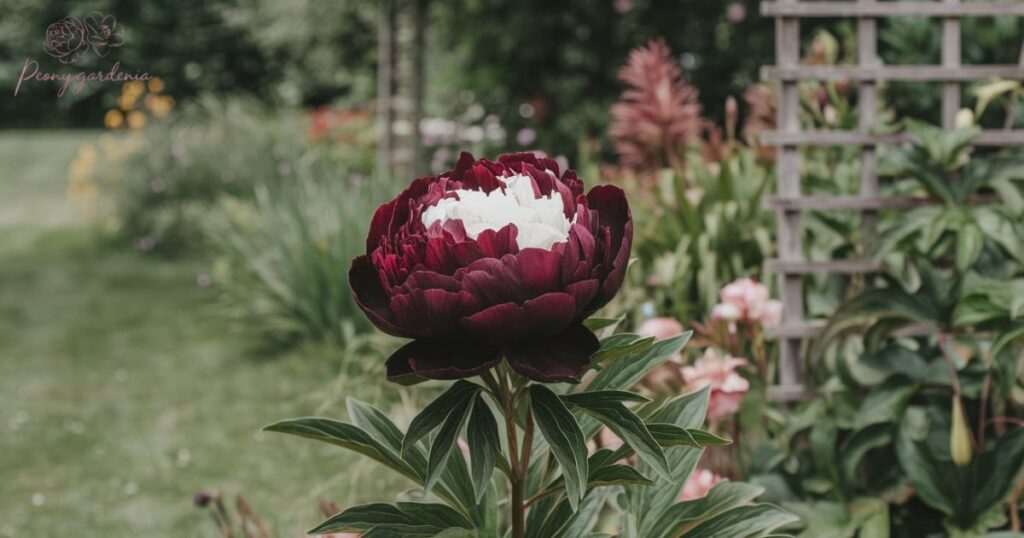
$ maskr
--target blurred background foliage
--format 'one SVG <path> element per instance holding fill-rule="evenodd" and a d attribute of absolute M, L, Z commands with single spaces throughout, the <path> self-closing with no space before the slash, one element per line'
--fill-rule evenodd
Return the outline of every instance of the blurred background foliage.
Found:
<path fill-rule="evenodd" d="M 0 184 L 0 282 L 0 353 L 24 360 L 0 361 L 0 416 L 15 434 L 0 437 L 0 474 L 15 477 L 0 485 L 0 536 L 15 535 L 48 502 L 77 516 L 31 528 L 34 536 L 74 532 L 88 518 L 109 537 L 139 530 L 198 528 L 186 498 L 201 486 L 246 493 L 277 528 L 298 536 L 321 495 L 347 504 L 380 499 L 389 486 L 370 470 L 349 468 L 322 484 L 322 452 L 289 453 L 257 435 L 241 460 L 237 452 L 267 417 L 334 412 L 345 394 L 357 394 L 405 418 L 418 396 L 403 400 L 380 382 L 384 359 L 398 342 L 371 329 L 353 303 L 346 277 L 350 258 L 361 251 L 372 211 L 419 175 L 444 172 L 463 149 L 481 156 L 541 148 L 590 184 L 613 183 L 627 190 L 635 220 L 634 262 L 622 291 L 605 311 L 629 331 L 659 320 L 696 328 L 695 346 L 668 365 L 674 393 L 687 389 L 680 371 L 704 350 L 747 358 L 757 369 L 733 366 L 751 386 L 740 411 L 715 426 L 738 443 L 704 464 L 724 477 L 753 479 L 805 519 L 805 536 L 837 536 L 890 526 L 909 536 L 922 520 L 941 533 L 941 509 L 908 493 L 925 471 L 892 461 L 917 454 L 898 439 L 924 439 L 945 459 L 953 410 L 945 348 L 962 346 L 963 406 L 979 434 L 978 455 L 993 454 L 1006 426 L 989 427 L 984 409 L 1018 421 L 1024 393 L 1012 351 L 1019 351 L 1022 301 L 1006 306 L 993 283 L 962 275 L 964 297 L 944 293 L 1015 341 L 998 358 L 986 355 L 992 340 L 964 321 L 953 344 L 918 335 L 873 350 L 845 334 L 824 351 L 811 377 L 821 391 L 812 402 L 787 408 L 765 400 L 777 350 L 758 322 L 735 327 L 713 315 L 729 282 L 751 277 L 773 286 L 761 266 L 776 253 L 775 218 L 763 200 L 775 192 L 774 149 L 757 143 L 757 133 L 775 128 L 775 90 L 759 82 L 758 69 L 773 62 L 774 29 L 753 0 L 612 0 L 551 3 L 538 0 L 397 0 L 395 137 L 403 152 L 418 142 L 425 151 L 419 163 L 381 161 L 378 37 L 382 2 L 293 0 L 0 1 L 0 85 L 12 89 L 27 57 L 48 71 L 109 69 L 111 63 L 158 76 L 146 83 L 94 84 L 59 98 L 50 84 L 29 83 L 16 98 L 0 99 L 0 153 L 6 165 Z M 1020 282 L 1022 255 L 1011 246 L 1024 206 L 1024 192 L 1005 178 L 980 192 L 1005 206 L 1000 220 L 982 214 L 968 233 L 957 233 L 958 219 L 914 220 L 939 247 L 926 264 L 907 239 L 886 256 L 888 276 L 807 275 L 806 315 L 824 321 L 842 307 L 851 319 L 865 314 L 847 305 L 866 292 L 895 298 L 897 289 L 919 290 L 931 264 L 948 273 L 952 246 L 978 253 L 974 271 Z M 67 15 L 82 17 L 93 11 L 113 14 L 125 29 L 125 45 L 103 60 L 87 55 L 70 68 L 45 55 L 40 44 L 45 26 Z M 803 217 L 803 252 L 812 261 L 866 256 L 858 214 L 809 210 Z M 805 129 L 851 129 L 857 125 L 858 92 L 848 81 L 800 84 L 800 120 Z M 803 150 L 803 193 L 850 196 L 859 192 L 859 147 Z M 937 63 L 940 20 L 908 18 L 881 22 L 879 52 L 886 64 Z M 1023 115 L 1021 81 L 980 81 L 964 88 L 962 120 L 991 129 L 1019 123 Z M 964 20 L 964 63 L 1017 63 L 1024 27 L 1019 18 Z M 854 21 L 814 20 L 802 25 L 803 62 L 823 65 L 855 62 Z M 883 84 L 878 108 L 885 128 L 899 129 L 903 118 L 938 120 L 938 85 Z M 426 6 L 425 89 L 418 141 L 410 76 L 416 44 L 415 6 Z M 939 196 L 902 173 L 883 185 L 885 195 Z M 984 163 L 993 152 L 958 153 L 954 167 L 937 176 L 936 185 Z M 109 448 L 96 433 L 107 430 L 139 440 Z M 51 461 L 74 462 L 76 484 L 57 476 Z M 125 514 L 98 517 L 94 499 L 106 506 L 123 502 Z M 897 229 L 904 213 L 881 213 L 882 229 Z M 222 432 L 223 413 L 246 418 Z M 348 487 L 363 476 L 371 488 Z"/>

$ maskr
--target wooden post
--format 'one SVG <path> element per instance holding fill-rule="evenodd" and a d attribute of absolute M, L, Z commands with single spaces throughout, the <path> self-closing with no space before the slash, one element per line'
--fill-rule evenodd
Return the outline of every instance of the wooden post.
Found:
<path fill-rule="evenodd" d="M 381 0 L 378 27 L 377 98 L 377 117 L 378 143 L 376 165 L 376 172 L 381 178 L 391 175 L 395 141 L 394 130 L 395 110 L 393 102 L 396 88 L 395 72 L 397 53 L 396 31 L 397 11 L 396 0 Z"/>
<path fill-rule="evenodd" d="M 411 55 L 412 70 L 411 79 L 412 115 L 411 121 L 412 127 L 412 133 L 410 167 L 411 175 L 417 177 L 427 173 L 424 158 L 424 153 L 421 129 L 421 125 L 424 115 L 425 88 L 426 84 L 425 75 L 426 37 L 429 15 L 429 0 L 415 0 L 413 18 L 414 32 Z"/>
<path fill-rule="evenodd" d="M 942 68 L 947 69 L 960 68 L 961 56 L 961 31 L 960 18 L 956 16 L 951 16 L 943 19 L 942 28 Z M 961 88 L 959 83 L 955 81 L 950 81 L 943 84 L 942 103 L 942 125 L 944 129 L 949 130 L 955 128 L 956 117 L 960 107 Z M 945 4 L 955 5 L 960 4 L 960 0 L 944 0 Z"/>
<path fill-rule="evenodd" d="M 858 42 L 857 47 L 858 67 L 877 67 L 877 22 L 875 18 L 861 17 L 857 23 Z M 876 81 L 862 80 L 858 86 L 858 133 L 869 134 L 875 126 L 877 115 L 877 90 Z M 862 145 L 859 192 L 862 197 L 877 197 L 879 193 L 877 175 L 877 163 L 876 146 L 872 143 Z M 878 212 L 873 210 L 863 210 L 862 215 L 862 256 L 870 257 L 875 240 Z M 873 3 L 873 0 L 858 0 L 859 5 Z"/>
<path fill-rule="evenodd" d="M 779 260 L 788 262 L 799 261 L 803 258 L 801 235 L 800 212 L 780 208 L 778 222 Z M 799 19 L 794 17 L 781 17 L 776 19 L 776 54 L 780 68 L 799 66 L 800 52 Z M 800 159 L 799 148 L 794 145 L 784 145 L 779 150 L 777 160 L 777 172 L 778 192 L 780 196 L 795 197 L 800 195 Z M 799 90 L 796 81 L 780 81 L 778 88 L 777 123 L 780 132 L 790 134 L 800 132 L 799 114 Z M 801 340 L 797 338 L 783 338 L 780 342 L 779 377 L 781 388 L 785 391 L 790 391 L 796 386 L 802 385 L 803 378 L 801 370 Z M 800 323 L 803 319 L 802 276 L 783 272 L 781 277 L 780 296 L 784 306 L 783 323 Z M 780 0 L 780 4 L 795 4 L 799 0 Z"/>

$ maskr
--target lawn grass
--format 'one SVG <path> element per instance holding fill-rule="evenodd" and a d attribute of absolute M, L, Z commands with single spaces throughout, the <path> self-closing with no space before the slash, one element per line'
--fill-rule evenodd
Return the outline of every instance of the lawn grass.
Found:
<path fill-rule="evenodd" d="M 64 198 L 67 166 L 80 143 L 96 140 L 97 132 L 0 132 L 0 306 L 0 536 L 45 537 L 215 536 L 209 518 L 191 505 L 197 490 L 217 490 L 233 495 L 240 492 L 281 537 L 296 537 L 319 520 L 315 502 L 319 496 L 344 504 L 393 498 L 389 492 L 408 486 L 354 455 L 309 441 L 260 432 L 260 427 L 278 419 L 317 413 L 343 418 L 345 395 L 378 402 L 387 399 L 382 380 L 339 376 L 339 350 L 310 347 L 277 354 L 260 353 L 246 335 L 229 329 L 215 314 L 216 290 L 195 284 L 204 262 L 190 259 L 167 260 L 112 244 L 91 224 L 80 221 Z"/>

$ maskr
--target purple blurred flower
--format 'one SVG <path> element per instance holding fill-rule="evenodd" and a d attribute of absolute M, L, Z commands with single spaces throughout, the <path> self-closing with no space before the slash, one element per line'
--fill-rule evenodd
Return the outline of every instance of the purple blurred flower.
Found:
<path fill-rule="evenodd" d="M 727 10 L 727 19 L 733 23 L 739 23 L 745 20 L 747 15 L 747 11 L 746 6 L 738 2 L 730 4 Z"/>
<path fill-rule="evenodd" d="M 536 139 L 536 131 L 531 128 L 524 128 L 519 130 L 516 137 L 518 144 L 522 146 L 526 146 L 532 144 Z"/>

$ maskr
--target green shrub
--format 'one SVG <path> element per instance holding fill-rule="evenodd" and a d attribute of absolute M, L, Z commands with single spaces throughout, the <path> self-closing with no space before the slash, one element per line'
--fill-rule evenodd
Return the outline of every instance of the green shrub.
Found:
<path fill-rule="evenodd" d="M 201 237 L 201 223 L 208 210 L 224 197 L 251 198 L 257 186 L 289 183 L 302 174 L 321 174 L 328 172 L 340 178 L 352 172 L 367 175 L 372 171 L 373 150 L 364 133 L 340 146 L 328 141 L 313 141 L 307 131 L 307 121 L 297 110 L 268 108 L 256 101 L 240 98 L 222 99 L 208 96 L 185 105 L 180 113 L 143 131 L 142 149 L 133 153 L 121 165 L 123 178 L 115 193 L 118 218 L 122 232 L 144 249 L 178 250 L 196 245 Z"/>
<path fill-rule="evenodd" d="M 358 178 L 315 177 L 311 174 L 285 184 L 256 186 L 254 203 L 231 198 L 224 199 L 207 222 L 206 235 L 217 252 L 214 280 L 223 290 L 231 317 L 257 323 L 263 335 L 276 342 L 287 343 L 299 340 L 324 341 L 337 344 L 354 344 L 358 334 L 369 328 L 367 321 L 356 309 L 348 283 L 347 274 L 351 260 L 365 249 L 366 225 L 381 199 L 380 183 Z"/>

